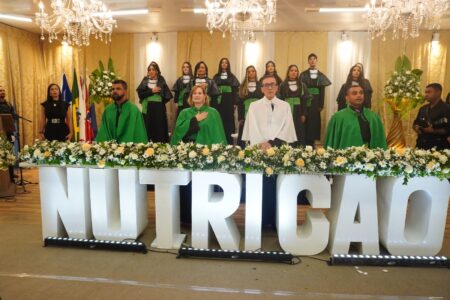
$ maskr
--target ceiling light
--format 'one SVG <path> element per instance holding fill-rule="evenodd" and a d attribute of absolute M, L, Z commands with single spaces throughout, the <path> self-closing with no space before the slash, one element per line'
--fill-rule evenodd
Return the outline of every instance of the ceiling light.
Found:
<path fill-rule="evenodd" d="M 149 10 L 147 9 L 134 9 L 132 10 L 124 10 L 110 11 L 110 15 L 113 16 L 120 16 L 137 15 L 144 15 L 149 13 Z M 101 13 L 95 13 L 92 15 L 96 16 L 100 16 L 103 14 Z"/>
<path fill-rule="evenodd" d="M 31 23 L 32 21 L 32 19 L 30 18 L 18 16 L 11 15 L 5 14 L 0 14 L 0 19 L 7 19 L 16 21 L 27 22 Z"/>
<path fill-rule="evenodd" d="M 39 12 L 36 13 L 36 22 L 41 29 L 41 40 L 44 40 L 44 31 L 48 31 L 48 40 L 51 42 L 58 38 L 58 34 L 62 31 L 63 35 L 62 40 L 67 42 L 69 45 L 88 46 L 89 44 L 90 35 L 94 35 L 96 38 L 106 42 L 110 42 L 113 26 L 117 27 L 116 22 L 112 17 L 111 13 L 101 1 L 97 0 L 90 0 L 89 2 L 85 0 L 51 0 L 52 13 L 48 15 L 45 11 L 43 2 L 39 2 Z"/>
<path fill-rule="evenodd" d="M 368 10 L 364 7 L 321 7 L 323 8 L 319 8 L 318 11 L 320 13 L 352 13 L 365 12 Z"/>
<path fill-rule="evenodd" d="M 449 7 L 450 1 L 446 0 L 387 0 L 379 1 L 378 6 L 376 0 L 371 0 L 370 5 L 367 4 L 368 11 L 367 16 L 369 24 L 368 30 L 372 38 L 381 37 L 385 38 L 385 34 L 391 27 L 393 32 L 393 39 L 401 38 L 405 39 L 409 37 L 415 38 L 419 36 L 419 28 L 423 23 L 428 30 L 439 30 L 441 19 Z"/>
<path fill-rule="evenodd" d="M 206 9 L 205 13 L 207 17 L 206 25 L 211 34 L 214 30 L 218 30 L 222 32 L 224 37 L 228 30 L 233 38 L 234 39 L 238 38 L 245 42 L 254 36 L 254 31 L 260 30 L 264 31 L 266 25 L 276 22 L 276 4 L 277 0 L 205 0 Z"/>

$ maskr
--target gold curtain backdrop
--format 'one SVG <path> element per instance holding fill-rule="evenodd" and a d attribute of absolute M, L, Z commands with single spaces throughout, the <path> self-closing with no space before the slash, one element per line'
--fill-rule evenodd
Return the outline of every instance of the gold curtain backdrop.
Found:
<path fill-rule="evenodd" d="M 230 57 L 230 36 L 227 34 L 225 38 L 222 37 L 222 33 L 218 32 L 211 34 L 208 32 L 178 32 L 177 37 L 177 66 L 179 66 L 179 76 L 181 76 L 181 66 L 184 61 L 188 61 L 192 63 L 193 72 L 196 62 L 203 61 L 208 65 L 208 74 L 211 79 L 217 72 L 220 59 L 224 57 Z"/>
<path fill-rule="evenodd" d="M 100 59 L 106 64 L 109 57 L 113 59 L 116 71 L 129 85 L 129 93 L 131 101 L 137 101 L 133 98 L 135 88 L 138 83 L 134 82 L 134 59 L 133 43 L 134 39 L 133 34 L 114 34 L 109 45 L 93 38 L 89 47 L 80 48 L 62 47 L 58 41 L 50 44 L 46 41 L 42 42 L 38 34 L 31 33 L 2 24 L 0 24 L 0 83 L 7 89 L 7 99 L 14 99 L 18 113 L 26 118 L 33 120 L 32 124 L 21 121 L 21 143 L 32 144 L 37 136 L 40 104 L 45 99 L 47 85 L 52 82 L 61 83 L 61 77 L 64 71 L 71 87 L 74 67 L 81 76 L 86 77 L 97 67 Z M 420 38 L 404 40 L 392 40 L 388 35 L 385 42 L 380 39 L 371 40 L 372 48 L 370 57 L 371 65 L 370 74 L 366 74 L 374 89 L 373 100 L 373 109 L 380 114 L 387 133 L 391 123 L 392 115 L 383 100 L 383 87 L 394 67 L 395 58 L 404 53 L 411 59 L 413 67 L 423 69 L 422 88 L 431 82 L 439 82 L 444 86 L 444 98 L 450 89 L 450 63 L 448 48 L 450 44 L 450 31 L 440 31 L 440 42 L 437 48 L 431 48 L 431 32 L 421 32 Z M 307 68 L 307 55 L 312 52 L 318 55 L 318 68 L 326 74 L 328 43 L 327 32 L 276 32 L 275 37 L 275 52 L 274 57 L 279 75 L 284 79 L 288 64 L 297 64 L 301 71 Z M 181 66 L 182 62 L 187 60 L 194 64 L 202 59 L 208 64 L 210 78 L 216 73 L 220 58 L 230 56 L 230 37 L 222 38 L 222 33 L 196 32 L 178 32 L 177 37 L 177 66 Z M 410 126 L 417 112 L 417 109 L 404 118 L 403 125 L 406 136 L 407 146 L 414 146 L 416 137 Z M 103 106 L 96 106 L 99 123 Z M 322 121 L 324 129 L 326 119 Z M 146 64 L 144 57 L 142 65 Z"/>
<path fill-rule="evenodd" d="M 318 58 L 317 65 L 318 69 L 325 74 L 327 74 L 327 60 L 328 38 L 327 32 L 277 32 L 275 35 L 275 60 L 278 75 L 284 80 L 286 76 L 288 66 L 294 64 L 298 66 L 300 73 L 310 67 L 309 66 L 307 56 L 312 53 L 316 54 Z M 325 136 L 326 125 L 325 108 L 321 115 L 321 137 Z M 329 89 L 325 89 L 325 94 L 330 93 Z M 327 105 L 327 101 L 325 101 L 325 106 Z"/>
<path fill-rule="evenodd" d="M 371 69 L 370 74 L 366 75 L 369 79 L 372 85 L 374 91 L 372 99 L 373 110 L 379 113 L 382 119 L 386 132 L 390 129 L 393 114 L 387 104 L 383 100 L 383 92 L 384 86 L 394 68 L 395 60 L 404 53 L 410 58 L 412 67 L 422 69 L 424 73 L 421 78 L 422 91 L 424 91 L 426 85 L 433 82 L 437 82 L 443 84 L 443 99 L 450 90 L 450 72 L 445 72 L 450 70 L 450 62 L 448 48 L 450 44 L 450 31 L 440 31 L 440 43 L 432 48 L 431 43 L 431 32 L 427 31 L 423 31 L 418 38 L 403 40 L 392 40 L 391 36 L 387 34 L 385 42 L 380 39 L 372 39 L 371 62 Z M 412 124 L 417 114 L 418 108 L 417 108 L 404 117 L 402 121 L 407 147 L 415 147 L 416 135 L 412 128 Z"/>

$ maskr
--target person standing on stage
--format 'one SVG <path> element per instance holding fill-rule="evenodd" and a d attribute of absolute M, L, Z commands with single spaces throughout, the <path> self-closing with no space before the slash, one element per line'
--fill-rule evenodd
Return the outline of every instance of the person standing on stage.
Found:
<path fill-rule="evenodd" d="M 372 95 L 373 91 L 369 81 L 364 77 L 364 73 L 362 68 L 362 64 L 358 63 L 352 66 L 350 70 L 346 81 L 341 87 L 336 100 L 338 105 L 338 110 L 344 109 L 347 105 L 345 97 L 346 97 L 346 90 L 348 86 L 357 85 L 363 87 L 365 100 L 364 101 L 364 107 L 371 108 L 371 103 Z"/>
<path fill-rule="evenodd" d="M 17 121 L 17 115 L 14 108 L 11 103 L 9 103 L 6 99 L 6 91 L 4 87 L 0 85 L 0 114 L 7 114 L 11 115 L 13 119 Z M 14 144 L 15 139 L 14 132 L 6 132 L 6 136 L 7 140 L 13 144 Z M 9 166 L 8 168 L 11 182 L 14 182 L 14 166 Z"/>
<path fill-rule="evenodd" d="M 279 98 L 286 101 L 290 106 L 293 116 L 293 118 L 297 139 L 296 145 L 306 145 L 306 136 L 305 123 L 308 118 L 307 115 L 307 101 L 311 101 L 309 93 L 305 85 L 300 81 L 299 76 L 299 71 L 297 65 L 289 65 L 285 79 L 281 84 L 279 91 Z"/>
<path fill-rule="evenodd" d="M 69 103 L 62 100 L 62 95 L 60 87 L 56 84 L 52 83 L 47 87 L 47 100 L 41 104 L 40 123 L 40 129 L 39 131 L 40 137 L 52 141 L 52 140 L 63 141 L 71 141 L 73 133 L 72 114 Z"/>
<path fill-rule="evenodd" d="M 218 110 L 218 104 L 217 99 L 220 95 L 220 91 L 214 81 L 208 77 L 208 68 L 205 62 L 201 61 L 195 65 L 194 70 L 194 78 L 190 82 L 186 89 L 185 99 L 185 103 L 187 103 L 188 96 L 190 92 L 193 87 L 199 85 L 203 87 L 206 91 L 206 92 L 209 97 L 209 102 L 210 106 Z"/>
<path fill-rule="evenodd" d="M 300 80 L 306 85 L 312 100 L 307 102 L 307 113 L 308 117 L 305 124 L 306 132 L 306 144 L 313 146 L 316 140 L 320 140 L 321 130 L 321 112 L 324 106 L 325 91 L 325 87 L 331 85 L 331 81 L 321 72 L 317 68 L 317 54 L 311 53 L 308 57 L 309 68 L 300 74 Z"/>
<path fill-rule="evenodd" d="M 138 94 L 140 102 L 142 106 L 142 113 L 144 117 L 148 137 L 148 141 L 165 143 L 169 142 L 168 129 L 168 125 L 166 109 L 166 103 L 172 99 L 172 94 L 164 78 L 161 74 L 159 66 L 156 62 L 151 62 L 147 69 L 147 76 L 144 77 L 136 90 Z"/>
<path fill-rule="evenodd" d="M 177 116 L 180 114 L 181 110 L 190 106 L 186 103 L 184 103 L 185 98 L 186 90 L 189 84 L 189 83 L 193 77 L 192 67 L 190 63 L 190 62 L 185 61 L 182 65 L 182 76 L 177 79 L 172 88 L 172 90 L 174 93 L 174 100 L 177 106 Z"/>
<path fill-rule="evenodd" d="M 413 124 L 413 128 L 417 135 L 416 148 L 429 149 L 435 148 L 439 150 L 449 149 L 450 123 L 450 105 L 446 103 L 441 99 L 442 91 L 442 86 L 438 83 L 430 83 L 425 90 L 425 100 L 429 102 L 429 103 L 421 107 Z"/>
<path fill-rule="evenodd" d="M 252 64 L 246 68 L 246 75 L 244 80 L 241 84 L 239 90 L 238 113 L 239 126 L 238 143 L 242 148 L 246 145 L 242 140 L 243 127 L 245 122 L 245 120 L 250 104 L 257 100 L 261 99 L 263 96 L 261 89 L 261 83 L 258 81 L 256 69 Z"/>
<path fill-rule="evenodd" d="M 377 114 L 364 106 L 364 89 L 358 85 L 354 85 L 347 88 L 346 95 L 346 99 L 348 106 L 344 109 L 335 113 L 331 118 L 327 126 L 325 142 L 325 147 L 330 147 L 334 149 L 344 149 L 353 146 L 361 146 L 365 145 L 370 149 L 378 148 L 387 149 L 387 143 L 384 128 L 380 118 Z"/>
<path fill-rule="evenodd" d="M 127 83 L 122 80 L 115 80 L 112 84 L 112 98 L 114 102 L 106 107 L 102 115 L 101 124 L 96 139 L 97 142 L 110 141 L 114 140 L 119 143 L 125 143 L 129 142 L 140 143 L 148 143 L 148 138 L 144 122 L 143 116 L 137 107 L 129 101 L 127 93 Z"/>
<path fill-rule="evenodd" d="M 274 75 L 267 75 L 262 78 L 262 91 L 265 96 L 261 99 L 251 103 L 245 121 L 242 138 L 245 141 L 250 141 L 250 145 L 256 145 L 263 150 L 267 150 L 274 146 L 280 146 L 287 143 L 294 143 L 297 139 L 292 114 L 288 103 L 276 97 L 278 86 Z M 275 226 L 276 206 L 276 175 L 269 177 L 263 175 L 263 196 L 262 219 L 262 226 L 270 225 Z"/>
<path fill-rule="evenodd" d="M 275 62 L 271 61 L 267 61 L 265 67 L 265 72 L 264 76 L 269 75 L 274 76 L 276 80 L 278 87 L 282 82 L 282 80 L 277 73 Z"/>
<path fill-rule="evenodd" d="M 218 87 L 221 94 L 217 99 L 218 105 L 218 110 L 221 116 L 223 123 L 226 137 L 229 144 L 233 144 L 233 140 L 231 134 L 235 133 L 234 108 L 238 102 L 238 91 L 240 83 L 236 77 L 231 71 L 231 67 L 228 58 L 222 58 L 219 63 L 218 70 L 217 74 L 213 77 L 213 81 L 215 82 Z"/>

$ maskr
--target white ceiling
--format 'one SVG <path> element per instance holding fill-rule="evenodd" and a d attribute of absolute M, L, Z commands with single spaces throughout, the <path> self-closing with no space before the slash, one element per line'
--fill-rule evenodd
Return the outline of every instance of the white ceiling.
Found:
<path fill-rule="evenodd" d="M 184 8 L 204 7 L 204 0 L 103 0 L 109 9 L 116 10 L 146 8 L 151 9 L 159 9 L 159 12 L 152 12 L 146 15 L 115 17 L 118 25 L 114 32 L 124 32 L 128 33 L 143 32 L 205 31 L 206 16 L 190 12 L 180 12 Z M 353 1 L 341 0 L 321 0 L 317 1 L 307 0 L 277 0 L 277 22 L 266 27 L 266 31 L 363 31 L 367 29 L 366 21 L 363 17 L 363 13 L 321 13 L 305 12 L 305 8 L 322 7 L 346 7 L 363 6 L 370 0 L 357 0 Z M 11 14 L 33 17 L 38 8 L 39 0 L 0 0 L 0 13 Z M 39 32 L 39 28 L 33 23 L 25 23 L 0 19 L 0 22 L 30 31 Z M 450 15 L 446 14 L 441 25 L 442 29 L 450 29 Z M 50 0 L 43 0 L 48 13 Z"/>

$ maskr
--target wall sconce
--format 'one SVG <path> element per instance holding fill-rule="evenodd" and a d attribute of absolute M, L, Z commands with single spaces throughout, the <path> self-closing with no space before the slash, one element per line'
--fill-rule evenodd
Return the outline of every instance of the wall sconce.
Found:
<path fill-rule="evenodd" d="M 348 32 L 347 34 L 344 30 L 341 34 L 341 41 L 345 42 L 346 41 L 350 38 L 349 37 Z"/>
<path fill-rule="evenodd" d="M 158 41 L 158 37 L 156 33 L 152 33 L 151 40 L 152 43 L 156 43 Z"/>

